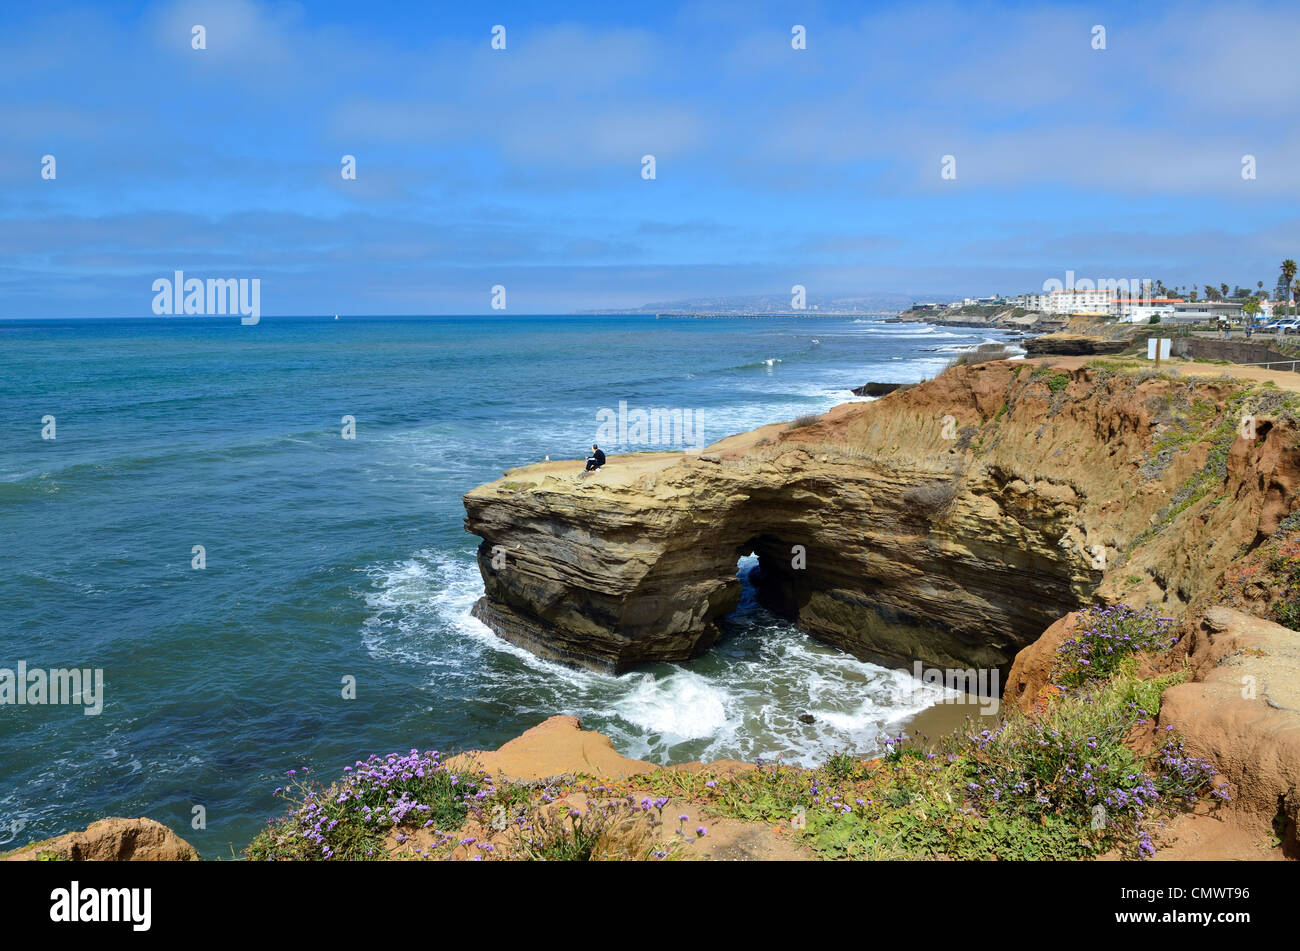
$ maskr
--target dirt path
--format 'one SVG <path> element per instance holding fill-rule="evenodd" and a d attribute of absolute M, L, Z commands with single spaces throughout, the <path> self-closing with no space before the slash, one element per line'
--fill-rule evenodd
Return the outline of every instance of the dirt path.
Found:
<path fill-rule="evenodd" d="M 1259 382 L 1273 382 L 1278 388 L 1293 392 L 1300 392 L 1300 373 L 1283 370 L 1273 370 L 1237 364 L 1215 364 L 1174 359 L 1161 362 L 1160 371 L 1177 376 L 1211 378 L 1225 375 L 1238 379 Z M 1055 366 L 1072 370 L 1098 359 L 1106 359 L 1093 356 L 1050 357 L 1030 358 L 1026 362 L 1042 365 Z M 1149 365 L 1155 370 L 1154 360 Z"/>

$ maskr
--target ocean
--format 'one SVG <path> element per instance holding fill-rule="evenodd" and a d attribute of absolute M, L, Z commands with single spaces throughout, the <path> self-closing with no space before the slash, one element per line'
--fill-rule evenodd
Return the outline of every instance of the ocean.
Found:
<path fill-rule="evenodd" d="M 492 748 L 555 713 L 575 714 L 627 755 L 667 763 L 698 759 L 776 757 L 807 765 L 838 749 L 869 753 L 930 700 L 906 674 L 864 663 L 811 640 L 745 598 L 720 643 L 691 664 L 657 665 L 615 677 L 557 667 L 499 640 L 468 614 L 482 590 L 460 496 L 513 465 L 584 456 L 597 433 L 599 413 L 620 407 L 689 409 L 707 441 L 856 399 L 848 390 L 869 380 L 908 382 L 935 375 L 961 349 L 998 338 L 997 333 L 859 318 L 665 319 L 643 316 L 344 318 L 267 318 L 245 327 L 235 318 L 0 320 L 0 668 L 99 668 L 105 673 L 102 713 L 87 716 L 78 705 L 0 705 L 0 850 L 113 816 L 149 816 L 170 826 L 210 858 L 235 855 L 283 804 L 271 795 L 289 769 L 307 767 L 326 780 L 373 752 Z M 355 699 L 343 699 L 346 678 L 355 678 Z M 193 828 L 199 805 L 207 827 Z"/>

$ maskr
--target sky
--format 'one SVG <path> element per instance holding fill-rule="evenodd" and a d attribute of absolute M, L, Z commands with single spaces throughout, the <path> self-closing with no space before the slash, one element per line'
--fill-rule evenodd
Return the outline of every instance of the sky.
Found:
<path fill-rule="evenodd" d="M 262 314 L 491 314 L 492 287 L 504 286 L 508 313 L 568 313 L 697 298 L 787 294 L 798 283 L 814 298 L 896 296 L 921 300 L 1040 290 L 1048 279 L 1161 279 L 1167 284 L 1275 285 L 1281 259 L 1300 255 L 1300 7 L 1294 4 L 826 3 L 601 3 L 263 2 L 240 0 L 83 4 L 0 0 L 0 317 L 149 316 L 157 277 L 259 278 Z M 355 156 L 356 179 L 342 176 L 344 155 Z M 492 48 L 495 26 L 504 27 L 505 49 Z M 194 49 L 194 26 L 203 26 L 206 49 Z M 654 179 L 643 177 L 645 155 L 654 156 Z"/>

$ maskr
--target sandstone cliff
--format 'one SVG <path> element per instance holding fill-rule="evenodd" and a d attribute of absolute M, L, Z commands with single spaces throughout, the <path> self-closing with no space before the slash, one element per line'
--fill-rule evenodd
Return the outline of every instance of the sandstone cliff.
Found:
<path fill-rule="evenodd" d="M 156 820 L 141 818 L 106 818 L 92 823 L 84 830 L 67 833 L 0 855 L 0 861 L 194 861 L 200 859 L 197 851 L 186 841 Z"/>
<path fill-rule="evenodd" d="M 653 660 L 683 660 L 707 648 L 738 599 L 737 557 L 753 552 L 760 558 L 760 594 L 767 604 L 819 639 L 866 658 L 967 667 L 1008 667 L 1017 652 L 1057 619 L 1095 597 L 1180 608 L 1209 589 L 1228 564 L 1271 534 L 1294 505 L 1300 457 L 1291 395 L 1240 381 L 1159 375 L 1115 361 L 994 362 L 954 368 L 937 379 L 874 401 L 840 406 L 805 426 L 774 425 L 717 442 L 702 454 L 651 453 L 615 456 L 600 474 L 580 479 L 577 461 L 519 467 L 465 495 L 466 529 L 484 539 L 478 553 L 486 590 L 474 613 L 501 636 L 548 658 L 617 672 Z"/>

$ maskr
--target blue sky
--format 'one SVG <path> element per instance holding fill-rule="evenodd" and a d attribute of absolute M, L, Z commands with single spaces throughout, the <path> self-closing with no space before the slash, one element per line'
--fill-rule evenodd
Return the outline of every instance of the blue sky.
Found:
<path fill-rule="evenodd" d="M 0 316 L 149 316 L 152 280 L 182 269 L 188 276 L 261 278 L 263 314 L 488 313 L 491 286 L 506 286 L 510 313 L 550 313 L 729 295 L 784 294 L 800 283 L 815 297 L 894 295 L 920 298 L 1040 289 L 1048 278 L 1160 278 L 1170 283 L 1274 284 L 1282 257 L 1300 257 L 1300 10 L 1293 4 L 1124 4 L 542 3 L 288 3 L 217 0 L 210 2 L 4 4 L 0 13 Z M 357 180 L 340 177 L 342 155 L 357 156 Z M 191 49 L 192 25 L 206 26 L 207 50 Z M 642 155 L 655 155 L 657 179 L 641 179 Z M 490 48 L 493 25 L 506 26 L 506 50 Z M 791 49 L 793 25 L 806 27 L 807 49 Z M 940 178 L 942 156 L 956 157 L 956 179 Z M 43 155 L 55 155 L 57 178 L 41 179 Z M 1255 156 L 1257 178 L 1242 179 L 1242 156 Z M 1092 49 L 1095 25 L 1106 27 L 1106 50 Z"/>

